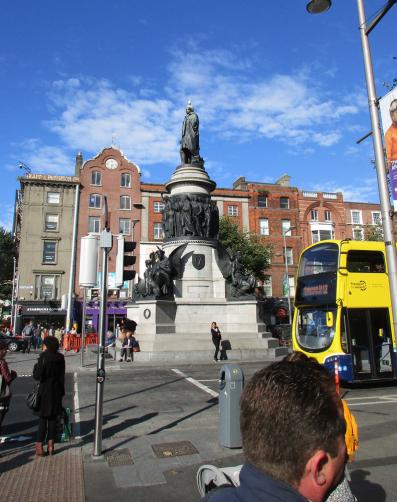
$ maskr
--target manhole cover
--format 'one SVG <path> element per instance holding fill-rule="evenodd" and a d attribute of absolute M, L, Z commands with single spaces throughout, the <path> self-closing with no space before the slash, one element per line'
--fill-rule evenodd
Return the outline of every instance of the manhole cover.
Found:
<path fill-rule="evenodd" d="M 174 457 L 177 456 L 190 455 L 198 453 L 198 451 L 192 443 L 188 441 L 182 441 L 180 442 L 164 443 L 151 446 L 156 456 L 160 458 Z"/>
<path fill-rule="evenodd" d="M 127 449 L 121 449 L 117 450 L 113 450 L 105 453 L 105 459 L 110 467 L 129 465 L 131 465 L 134 463 L 129 450 Z"/>

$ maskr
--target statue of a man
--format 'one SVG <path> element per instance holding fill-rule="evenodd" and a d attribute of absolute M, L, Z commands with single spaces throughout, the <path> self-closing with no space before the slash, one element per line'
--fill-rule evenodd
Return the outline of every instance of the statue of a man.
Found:
<path fill-rule="evenodd" d="M 197 115 L 194 111 L 193 106 L 189 100 L 186 109 L 186 114 L 182 126 L 182 132 L 180 154 L 182 164 L 191 164 L 194 158 L 199 159 L 199 119 Z"/>

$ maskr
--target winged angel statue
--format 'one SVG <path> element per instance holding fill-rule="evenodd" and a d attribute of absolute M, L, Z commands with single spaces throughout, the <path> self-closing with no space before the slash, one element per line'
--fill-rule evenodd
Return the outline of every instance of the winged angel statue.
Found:
<path fill-rule="evenodd" d="M 140 278 L 134 289 L 135 294 L 135 298 L 155 297 L 156 299 L 173 297 L 173 279 L 182 278 L 185 266 L 188 259 L 192 253 L 188 253 L 184 256 L 182 256 L 187 246 L 187 242 L 173 250 L 168 257 L 165 254 L 164 250 L 158 247 L 156 251 L 149 254 L 149 259 L 145 261 L 146 267 L 143 279 Z"/>

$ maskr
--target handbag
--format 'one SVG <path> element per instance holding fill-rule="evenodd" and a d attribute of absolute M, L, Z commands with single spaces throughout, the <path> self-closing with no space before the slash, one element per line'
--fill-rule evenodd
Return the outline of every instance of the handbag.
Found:
<path fill-rule="evenodd" d="M 39 410 L 40 408 L 40 400 L 41 402 L 39 390 L 40 390 L 40 383 L 36 383 L 32 391 L 28 394 L 26 401 L 28 408 L 35 412 Z"/>
<path fill-rule="evenodd" d="M 136 340 L 134 340 L 132 347 L 133 352 L 140 352 L 140 346 L 138 341 Z"/>
<path fill-rule="evenodd" d="M 9 385 L 5 383 L 5 382 L 4 378 L 0 375 L 0 399 L 5 399 L 11 396 L 11 393 Z"/>

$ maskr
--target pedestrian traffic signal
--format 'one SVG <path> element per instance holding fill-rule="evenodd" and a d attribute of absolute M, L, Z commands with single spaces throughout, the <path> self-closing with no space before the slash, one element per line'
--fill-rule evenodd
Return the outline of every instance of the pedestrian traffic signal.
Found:
<path fill-rule="evenodd" d="M 132 253 L 136 247 L 136 242 L 132 241 L 125 241 L 124 235 L 119 235 L 117 238 L 118 247 L 117 245 L 116 270 L 116 274 L 115 287 L 122 287 L 123 283 L 126 281 L 132 280 L 135 277 L 136 273 L 135 271 L 125 267 L 130 267 L 136 263 L 136 257 L 127 253 Z"/>

